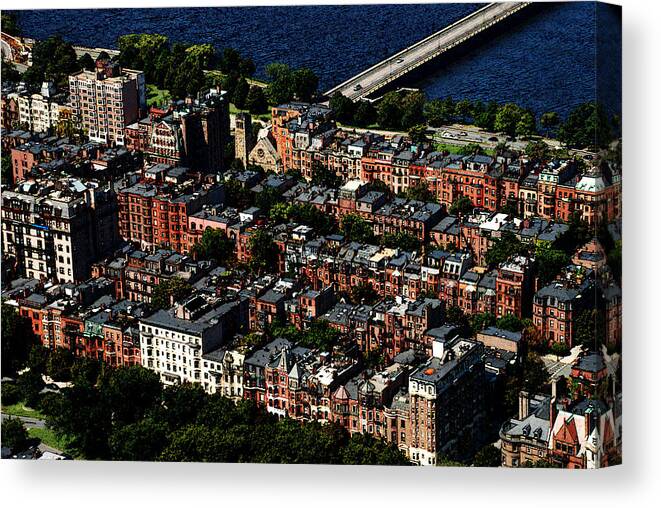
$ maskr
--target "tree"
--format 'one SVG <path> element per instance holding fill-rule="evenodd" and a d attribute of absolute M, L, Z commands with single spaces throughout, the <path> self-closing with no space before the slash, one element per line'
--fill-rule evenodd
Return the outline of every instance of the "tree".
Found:
<path fill-rule="evenodd" d="M 564 251 L 552 247 L 544 243 L 536 245 L 535 254 L 535 258 L 538 276 L 541 284 L 547 284 L 554 280 L 561 270 L 570 263 L 570 258 Z"/>
<path fill-rule="evenodd" d="M 352 123 L 356 106 L 352 100 L 345 96 L 338 90 L 331 98 L 329 102 L 329 106 L 333 111 L 336 119 L 343 123 Z"/>
<path fill-rule="evenodd" d="M 397 92 L 387 92 L 377 105 L 377 120 L 380 126 L 384 128 L 398 129 L 402 127 L 402 118 L 403 114 L 400 94 Z"/>
<path fill-rule="evenodd" d="M 239 52 L 233 48 L 227 47 L 223 49 L 222 57 L 220 59 L 219 65 L 222 72 L 226 74 L 233 72 L 238 72 L 242 62 L 242 58 Z"/>
<path fill-rule="evenodd" d="M 28 434 L 19 418 L 3 418 L 1 424 L 2 445 L 7 447 L 14 453 L 18 453 L 26 449 L 28 442 Z"/>
<path fill-rule="evenodd" d="M 260 274 L 274 270 L 277 266 L 278 254 L 278 250 L 271 235 L 263 229 L 255 230 L 251 235 L 249 240 L 250 258 L 249 265 L 253 273 Z"/>
<path fill-rule="evenodd" d="M 162 405 L 158 406 L 159 411 L 156 415 L 159 421 L 165 422 L 170 430 L 182 427 L 196 422 L 198 415 L 203 409 L 207 403 L 208 398 L 203 388 L 200 384 L 194 384 L 186 382 L 185 383 L 169 386 L 162 391 Z"/>
<path fill-rule="evenodd" d="M 41 374 L 38 373 L 31 370 L 28 370 L 20 375 L 18 379 L 17 385 L 19 388 L 23 399 L 28 407 L 35 408 L 39 405 L 40 399 L 40 391 L 45 387 Z"/>
<path fill-rule="evenodd" d="M 112 371 L 108 380 L 101 387 L 101 394 L 112 413 L 113 423 L 117 425 L 125 425 L 136 422 L 145 417 L 149 411 L 153 409 L 161 398 L 162 388 L 158 374 L 135 364 L 135 366 L 121 367 Z"/>
<path fill-rule="evenodd" d="M 480 144 L 476 143 L 468 143 L 468 144 L 461 146 L 458 151 L 460 155 L 471 156 L 484 154 L 484 150 Z"/>
<path fill-rule="evenodd" d="M 15 83 L 21 80 L 21 76 L 13 62 L 11 62 L 2 58 L 1 69 L 1 73 L 3 82 L 10 82 Z M 3 156 L 3 165 L 5 160 Z"/>
<path fill-rule="evenodd" d="M 499 108 L 495 116 L 494 127 L 496 131 L 503 132 L 512 137 L 517 134 L 517 127 L 524 115 L 524 110 L 517 105 L 512 103 L 508 103 Z"/>
<path fill-rule="evenodd" d="M 1 402 L 2 406 L 10 406 L 20 402 L 22 398 L 22 394 L 20 389 L 15 383 L 7 382 L 3 382 L 2 386 L 1 395 Z"/>
<path fill-rule="evenodd" d="M 521 319 L 516 316 L 512 314 L 508 314 L 503 316 L 497 320 L 496 325 L 499 328 L 510 331 L 514 332 L 518 332 L 523 331 L 524 325 Z"/>
<path fill-rule="evenodd" d="M 318 76 L 310 69 L 305 67 L 293 71 L 291 78 L 294 95 L 297 99 L 306 102 L 311 102 L 317 91 L 319 80 Z"/>
<path fill-rule="evenodd" d="M 255 62 L 250 58 L 243 58 L 239 66 L 239 71 L 242 77 L 251 77 L 255 73 L 256 69 Z"/>
<path fill-rule="evenodd" d="M 221 432 L 215 428 L 210 428 L 199 425 L 188 425 L 175 431 L 170 435 L 168 444 L 160 455 L 160 460 L 178 462 L 237 462 L 240 456 L 241 442 L 237 440 L 228 441 L 226 437 L 229 432 L 225 433 Z"/>
<path fill-rule="evenodd" d="M 471 335 L 478 333 L 487 328 L 496 324 L 496 319 L 495 315 L 487 312 L 472 315 L 470 319 L 470 326 L 473 333 Z"/>
<path fill-rule="evenodd" d="M 379 440 L 368 434 L 356 433 L 350 437 L 347 444 L 343 447 L 341 457 L 341 462 L 346 465 L 411 465 L 411 463 L 401 451 L 395 445 L 389 445 L 382 440 Z"/>
<path fill-rule="evenodd" d="M 558 139 L 570 147 L 580 148 L 597 149 L 606 147 L 613 138 L 612 127 L 602 106 L 594 102 L 589 102 L 577 106 L 569 115 L 566 121 L 559 127 L 558 134 Z"/>
<path fill-rule="evenodd" d="M 557 356 L 555 357 L 564 357 L 568 355 L 569 353 L 569 347 L 564 343 L 554 342 L 551 346 L 551 352 Z"/>
<path fill-rule="evenodd" d="M 80 69 L 76 53 L 71 44 L 63 40 L 61 36 L 55 35 L 43 40 L 35 42 L 32 51 L 32 64 L 24 74 L 23 79 L 32 89 L 38 89 L 41 85 L 43 81 L 50 80 L 54 81 L 58 86 L 65 86 L 68 81 L 68 75 Z"/>
<path fill-rule="evenodd" d="M 417 124 L 410 128 L 408 133 L 410 138 L 412 142 L 416 144 L 423 143 L 427 140 L 427 132 L 426 134 L 427 129 L 426 125 L 422 124 Z"/>
<path fill-rule="evenodd" d="M 275 62 L 266 66 L 266 73 L 269 79 L 266 93 L 270 103 L 275 104 L 281 104 L 290 101 L 294 96 L 294 82 L 291 68 L 286 64 Z"/>
<path fill-rule="evenodd" d="M 541 115 L 540 120 L 540 125 L 544 128 L 547 135 L 549 134 L 549 131 L 557 127 L 560 123 L 560 118 L 557 112 L 550 111 L 552 112 L 546 112 Z"/>
<path fill-rule="evenodd" d="M 219 266 L 224 266 L 234 261 L 234 255 L 235 245 L 233 241 L 227 237 L 223 231 L 219 229 L 206 228 L 199 242 L 193 246 L 192 253 L 196 259 L 213 259 Z"/>
<path fill-rule="evenodd" d="M 248 109 L 251 114 L 260 114 L 265 112 L 267 108 L 267 102 L 266 97 L 262 88 L 258 86 L 251 86 L 245 101 L 245 108 Z"/>
<path fill-rule="evenodd" d="M 151 418 L 147 418 L 124 426 L 119 426 L 114 429 L 109 439 L 109 447 L 112 460 L 129 461 L 153 461 L 159 458 L 168 441 L 167 438 L 167 427 L 164 422 L 156 421 Z"/>
<path fill-rule="evenodd" d="M 232 103 L 239 109 L 244 109 L 250 89 L 250 87 L 244 77 L 238 80 L 231 96 L 232 98 Z"/>
<path fill-rule="evenodd" d="M 470 333 L 470 323 L 468 318 L 464 312 L 460 307 L 452 305 L 446 308 L 446 314 L 445 318 L 447 323 L 457 326 L 462 332 L 466 333 Z"/>
<path fill-rule="evenodd" d="M 85 54 L 81 56 L 78 60 L 78 64 L 81 69 L 84 69 L 89 71 L 93 71 L 95 68 L 95 62 L 89 54 L 90 53 L 85 53 Z"/>
<path fill-rule="evenodd" d="M 545 142 L 541 141 L 532 141 L 527 144 L 525 149 L 525 153 L 532 161 L 539 162 L 543 162 L 547 160 L 550 155 L 549 150 L 549 146 Z"/>
<path fill-rule="evenodd" d="M 478 467 L 499 467 L 502 462 L 502 458 L 500 450 L 492 444 L 488 444 L 479 450 L 475 456 L 473 462 L 473 466 Z"/>
<path fill-rule="evenodd" d="M 37 340 L 33 332 L 30 320 L 18 314 L 14 307 L 3 303 L 1 311 L 1 339 L 2 343 L 1 370 L 3 376 L 12 376 L 25 365 L 28 359 L 32 346 L 36 344 Z"/>
<path fill-rule="evenodd" d="M 574 322 L 574 344 L 583 346 L 594 351 L 598 350 L 601 345 L 605 343 L 606 331 L 606 325 L 605 312 L 601 309 L 594 308 L 590 309 L 583 309 L 579 311 Z"/>
<path fill-rule="evenodd" d="M 467 215 L 472 213 L 474 207 L 472 202 L 470 198 L 466 196 L 460 196 L 453 202 L 450 208 L 450 213 L 454 215 Z"/>
<path fill-rule="evenodd" d="M 428 185 L 426 181 L 421 180 L 416 184 L 406 189 L 403 194 L 408 199 L 425 202 L 437 202 L 437 199 L 434 193 L 430 190 Z"/>
<path fill-rule="evenodd" d="M 16 13 L 8 11 L 3 11 L 1 15 L 1 19 L 2 31 L 7 34 L 13 36 L 21 36 L 21 31 L 18 23 L 18 19 Z"/>
<path fill-rule="evenodd" d="M 280 191 L 273 187 L 266 187 L 256 195 L 255 200 L 255 205 L 262 210 L 265 214 L 269 214 L 272 207 L 277 203 L 281 202 L 283 198 Z"/>
<path fill-rule="evenodd" d="M 381 245 L 391 248 L 397 248 L 408 252 L 419 251 L 421 243 L 417 237 L 404 231 L 401 231 L 397 233 L 387 233 L 382 236 L 381 241 Z"/>
<path fill-rule="evenodd" d="M 152 300 L 151 304 L 154 309 L 168 309 L 178 301 L 189 295 L 192 291 L 192 286 L 179 277 L 171 277 L 173 278 L 161 280 L 154 290 L 152 296 Z"/>
<path fill-rule="evenodd" d="M 379 298 L 379 294 L 373 287 L 370 283 L 366 282 L 362 282 L 358 284 L 351 287 L 351 302 L 357 305 L 360 304 L 364 304 L 371 305 L 377 302 Z"/>
<path fill-rule="evenodd" d="M 528 255 L 528 247 L 524 244 L 510 231 L 506 231 L 500 238 L 495 239 L 492 245 L 487 251 L 485 258 L 488 265 L 495 266 L 506 261 L 511 257 L 517 255 Z"/>
<path fill-rule="evenodd" d="M 445 99 L 434 99 L 425 103 L 423 113 L 428 124 L 433 127 L 439 127 L 451 123 L 454 119 L 455 111 L 456 111 L 454 102 L 452 98 L 449 97 Z"/>
<path fill-rule="evenodd" d="M 521 115 L 516 125 L 516 135 L 522 138 L 526 138 L 532 135 L 536 134 L 536 123 L 534 114 L 530 111 L 524 111 Z"/>
<path fill-rule="evenodd" d="M 376 120 L 377 116 L 377 112 L 371 101 L 362 100 L 358 102 L 354 115 L 354 123 L 358 126 L 366 127 L 372 125 Z"/>
<path fill-rule="evenodd" d="M 74 385 L 70 388 L 65 388 L 58 393 L 46 398 L 40 408 L 46 416 L 46 425 L 55 431 L 56 435 L 67 440 L 69 449 L 87 459 L 110 459 L 110 453 L 108 441 L 112 428 L 112 408 L 101 395 L 96 387 Z"/>
<path fill-rule="evenodd" d="M 74 362 L 74 355 L 67 349 L 59 347 L 51 351 L 48 356 L 48 360 L 46 368 L 46 374 L 55 381 L 66 382 L 71 381 L 71 369 Z"/>
<path fill-rule="evenodd" d="M 342 232 L 348 241 L 354 241 L 362 243 L 369 243 L 373 241 L 373 231 L 371 225 L 362 217 L 356 214 L 347 214 L 342 218 L 341 227 Z"/>
<path fill-rule="evenodd" d="M 499 105 L 495 102 L 491 100 L 486 107 L 479 101 L 473 104 L 473 117 L 475 120 L 475 125 L 483 129 L 490 131 L 497 130 L 495 126 L 496 120 L 496 116 L 499 110 Z"/>
<path fill-rule="evenodd" d="M 86 357 L 81 358 L 76 358 L 71 367 L 71 378 L 73 383 L 77 385 L 91 387 L 95 386 L 104 371 L 103 364 L 97 359 Z"/>
<path fill-rule="evenodd" d="M 299 339 L 294 342 L 301 346 L 322 351 L 332 351 L 333 346 L 337 344 L 341 335 L 339 331 L 331 327 L 327 321 L 321 320 L 315 320 L 310 323 L 307 329 L 300 333 Z"/>
<path fill-rule="evenodd" d="M 455 113 L 458 118 L 462 121 L 467 121 L 471 117 L 472 111 L 472 106 L 471 101 L 467 99 L 464 99 L 456 103 L 455 108 Z"/>
<path fill-rule="evenodd" d="M 331 188 L 338 188 L 342 182 L 342 178 L 332 171 L 320 161 L 315 159 L 311 165 L 311 183 L 315 185 L 319 185 Z"/>
<path fill-rule="evenodd" d="M 426 98 L 424 92 L 420 91 L 414 91 L 405 94 L 401 101 L 401 127 L 405 129 L 409 129 L 417 125 L 424 124 L 425 120 L 424 113 L 424 106 L 426 102 Z"/>

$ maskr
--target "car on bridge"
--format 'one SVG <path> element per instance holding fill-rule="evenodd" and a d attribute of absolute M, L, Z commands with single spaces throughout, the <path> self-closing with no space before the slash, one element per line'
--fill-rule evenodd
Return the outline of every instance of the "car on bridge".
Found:
<path fill-rule="evenodd" d="M 404 61 L 404 59 L 402 58 L 398 58 L 396 61 L 396 63 L 403 63 Z"/>
<path fill-rule="evenodd" d="M 356 84 L 353 88 L 354 91 L 358 91 L 362 89 L 362 85 L 360 84 Z"/>

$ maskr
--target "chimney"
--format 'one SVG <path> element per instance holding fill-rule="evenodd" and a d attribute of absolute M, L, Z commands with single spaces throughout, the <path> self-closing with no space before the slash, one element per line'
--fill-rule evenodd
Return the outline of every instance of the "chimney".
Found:
<path fill-rule="evenodd" d="M 528 392 L 522 390 L 519 394 L 519 408 L 518 419 L 521 420 L 525 419 L 529 413 L 529 408 L 530 398 Z"/>

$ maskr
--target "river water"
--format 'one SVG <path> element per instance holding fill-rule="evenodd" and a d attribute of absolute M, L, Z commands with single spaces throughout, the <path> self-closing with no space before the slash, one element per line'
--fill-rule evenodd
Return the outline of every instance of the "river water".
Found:
<path fill-rule="evenodd" d="M 264 77 L 264 65 L 276 60 L 295 66 L 310 66 L 320 77 L 320 89 L 326 90 L 395 52 L 454 22 L 478 8 L 481 4 L 447 4 L 431 4 L 215 8 L 46 10 L 20 11 L 19 20 L 25 36 L 44 38 L 56 32 L 75 44 L 114 48 L 119 35 L 135 32 L 157 32 L 181 42 L 209 42 L 220 48 L 230 46 L 253 58 L 257 66 L 257 77 Z M 452 62 L 442 62 L 421 81 L 412 84 L 425 90 L 428 96 L 510 101 L 532 109 L 538 114 L 552 110 L 564 115 L 579 103 L 599 98 L 611 113 L 620 114 L 621 84 L 614 76 L 619 76 L 620 17 L 618 11 L 589 2 L 569 2 L 547 5 L 498 36 L 494 37 Z M 609 48 L 608 56 L 594 57 L 606 52 L 597 48 Z"/>

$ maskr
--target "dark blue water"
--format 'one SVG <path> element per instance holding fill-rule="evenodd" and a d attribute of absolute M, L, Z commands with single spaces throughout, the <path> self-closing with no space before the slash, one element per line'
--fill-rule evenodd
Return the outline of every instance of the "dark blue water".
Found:
<path fill-rule="evenodd" d="M 320 88 L 326 90 L 399 50 L 463 17 L 478 8 L 481 4 L 392 5 L 381 5 L 214 8 L 62 10 L 42 10 L 20 11 L 19 20 L 25 35 L 41 39 L 57 32 L 71 42 L 88 46 L 115 47 L 119 35 L 135 32 L 159 32 L 181 42 L 210 42 L 220 49 L 229 46 L 253 58 L 257 66 L 257 77 L 264 77 L 264 65 L 276 60 L 295 66 L 310 66 L 320 77 Z M 515 102 L 539 113 L 553 109 L 564 115 L 579 103 L 593 100 L 597 97 L 596 30 L 595 4 L 590 2 L 573 2 L 546 6 L 507 31 L 493 38 L 449 64 L 441 63 L 427 78 L 416 84 L 424 89 L 430 97 L 452 96 L 458 99 L 464 98 Z M 608 41 L 619 40 L 619 20 L 616 10 L 599 15 L 600 26 L 609 32 L 604 36 Z M 609 111 L 619 114 L 620 80 L 602 94 Z M 619 61 L 612 72 L 620 73 Z"/>

